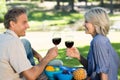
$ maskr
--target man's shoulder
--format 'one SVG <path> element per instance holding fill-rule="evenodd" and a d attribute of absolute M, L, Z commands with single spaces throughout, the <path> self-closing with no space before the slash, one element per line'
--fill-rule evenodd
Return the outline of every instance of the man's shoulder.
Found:
<path fill-rule="evenodd" d="M 0 40 L 1 44 L 8 44 L 11 45 L 9 44 L 20 43 L 21 42 L 20 39 L 11 35 L 4 34 L 0 34 Z"/>

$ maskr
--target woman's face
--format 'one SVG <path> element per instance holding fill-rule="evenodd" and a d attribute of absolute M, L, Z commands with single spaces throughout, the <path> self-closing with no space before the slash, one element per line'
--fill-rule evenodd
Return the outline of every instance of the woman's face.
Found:
<path fill-rule="evenodd" d="M 84 22 L 85 32 L 87 34 L 91 34 L 93 37 L 96 33 L 95 28 L 92 23 L 91 23 L 87 21 Z"/>

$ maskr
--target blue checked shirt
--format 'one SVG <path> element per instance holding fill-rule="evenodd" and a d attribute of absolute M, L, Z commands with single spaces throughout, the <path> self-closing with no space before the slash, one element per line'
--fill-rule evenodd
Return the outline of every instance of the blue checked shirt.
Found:
<path fill-rule="evenodd" d="M 120 61 L 119 63 L 119 58 L 117 54 L 110 43 L 109 39 L 106 37 L 102 35 L 99 34 L 95 36 L 91 42 L 90 48 L 87 59 L 88 61 L 88 68 L 87 73 L 88 71 L 88 76 L 90 76 L 92 80 L 100 80 L 100 78 L 99 74 L 102 73 L 106 73 L 108 75 L 108 79 L 111 80 L 118 80 L 117 75 L 118 77 L 118 69 L 119 65 Z"/>

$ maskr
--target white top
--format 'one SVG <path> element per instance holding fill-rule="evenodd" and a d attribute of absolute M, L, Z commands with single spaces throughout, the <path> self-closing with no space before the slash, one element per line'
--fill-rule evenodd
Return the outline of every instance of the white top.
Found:
<path fill-rule="evenodd" d="M 23 45 L 21 41 L 17 35 L 15 34 L 16 33 L 10 30 L 8 30 L 2 34 L 0 34 L 0 80 L 22 80 L 19 75 L 20 73 L 26 70 L 31 68 L 32 66 L 27 58 L 27 56 Z"/>

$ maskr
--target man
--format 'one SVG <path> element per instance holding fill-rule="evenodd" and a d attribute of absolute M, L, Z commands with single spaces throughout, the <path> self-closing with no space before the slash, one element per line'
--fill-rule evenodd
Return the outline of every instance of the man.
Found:
<path fill-rule="evenodd" d="M 27 14 L 26 15 L 26 10 L 22 8 L 14 8 L 10 10 L 5 14 L 4 21 L 5 28 L 8 29 L 4 33 L 0 35 L 0 80 L 23 80 L 23 77 L 26 80 L 36 80 L 42 73 L 45 67 L 49 62 L 50 61 L 55 58 L 58 54 L 58 48 L 56 47 L 54 47 L 48 50 L 47 54 L 41 61 L 38 65 L 34 66 L 32 66 L 27 58 L 25 50 L 23 45 L 19 37 L 24 36 L 25 36 L 25 32 L 28 27 L 29 29 Z M 45 78 L 41 79 L 39 80 L 46 80 L 46 78 L 44 79 Z"/>

